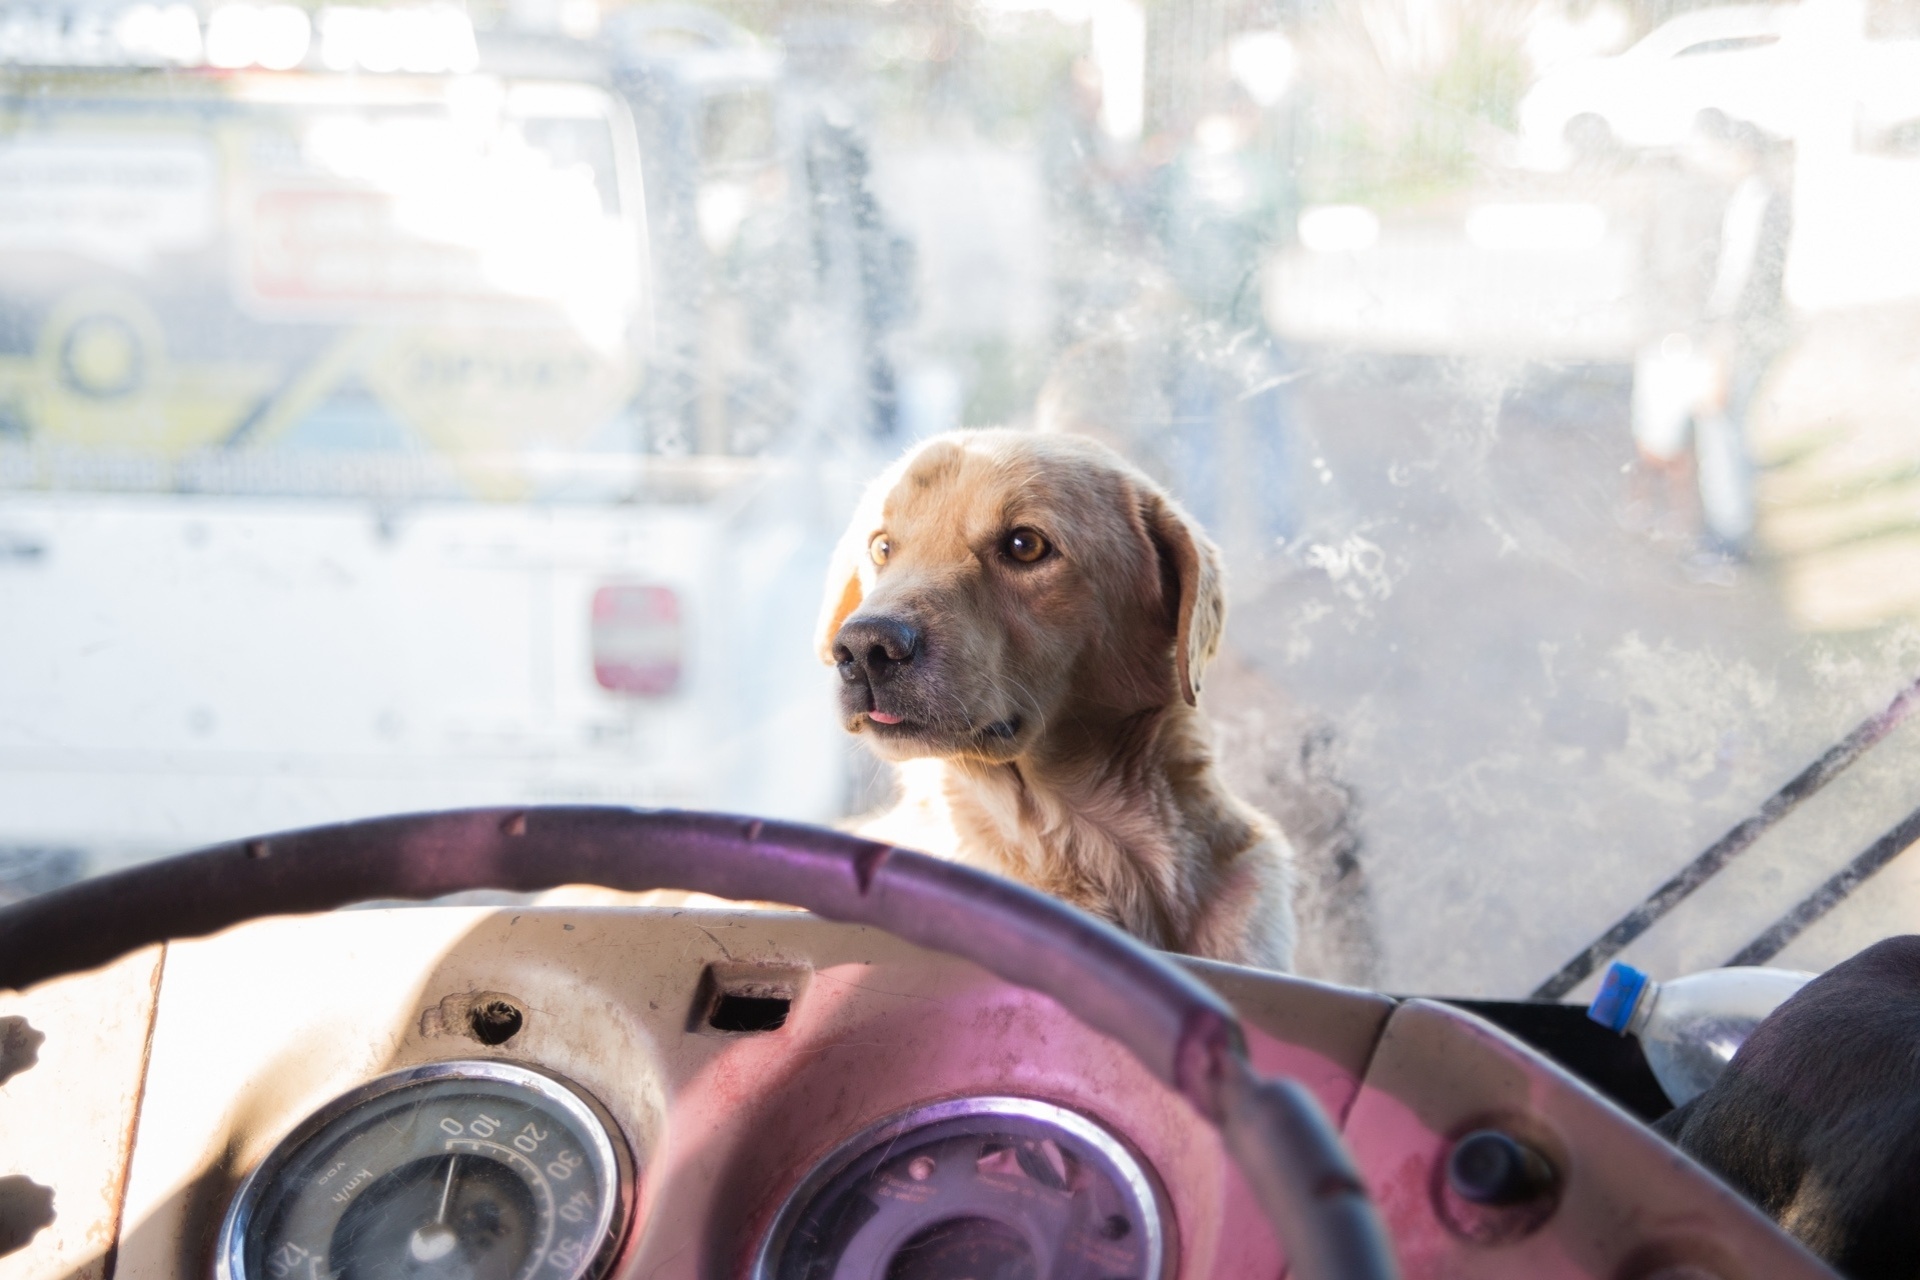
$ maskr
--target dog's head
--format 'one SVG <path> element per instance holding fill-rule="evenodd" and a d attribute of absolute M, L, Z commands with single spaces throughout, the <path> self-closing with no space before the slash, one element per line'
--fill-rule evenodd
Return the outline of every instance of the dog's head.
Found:
<path fill-rule="evenodd" d="M 1225 614 L 1218 550 L 1165 493 L 1109 449 L 1081 437 L 994 430 L 937 436 L 911 452 L 871 485 L 835 555 L 817 637 L 820 655 L 840 670 L 843 721 L 890 760 L 933 755 L 1009 761 L 1048 743 L 1065 747 L 1075 734 L 1097 736 L 1118 720 L 1180 701 L 1193 704 L 1203 668 L 1217 647 Z"/>

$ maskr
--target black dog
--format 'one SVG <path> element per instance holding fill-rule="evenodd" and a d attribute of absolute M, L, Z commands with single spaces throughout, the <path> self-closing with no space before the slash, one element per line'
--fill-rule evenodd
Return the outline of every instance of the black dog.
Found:
<path fill-rule="evenodd" d="M 1885 939 L 1837 966 L 1795 994 L 1756 1029 L 1712 1088 L 1658 1122 L 1657 1129 L 1752 1200 L 1815 1253 L 1853 1280 L 1908 1280 L 1920 1276 L 1920 936 Z"/>

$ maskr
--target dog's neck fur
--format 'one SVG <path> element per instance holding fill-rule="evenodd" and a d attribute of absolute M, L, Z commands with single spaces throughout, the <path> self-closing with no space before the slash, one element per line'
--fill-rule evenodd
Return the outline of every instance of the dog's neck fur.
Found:
<path fill-rule="evenodd" d="M 1010 876 L 1102 915 L 1155 947 L 1205 953 L 1204 939 L 1196 937 L 1201 906 L 1220 887 L 1238 856 L 1271 834 L 1264 820 L 1214 783 L 1206 720 L 1184 703 L 1150 710 L 1068 736 L 1049 734 L 1020 756 L 1001 764 L 961 758 L 918 759 L 899 766 L 900 804 L 868 831 L 907 846 L 926 845 L 937 832 L 952 845 L 928 850 Z"/>

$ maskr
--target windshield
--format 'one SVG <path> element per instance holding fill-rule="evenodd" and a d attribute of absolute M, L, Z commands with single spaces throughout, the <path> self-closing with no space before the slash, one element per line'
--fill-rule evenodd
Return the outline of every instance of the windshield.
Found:
<path fill-rule="evenodd" d="M 910 444 L 951 428 L 999 425 L 1094 435 L 1168 487 L 1223 548 L 1229 629 L 1204 694 L 1229 784 L 1283 825 L 1298 857 L 1301 972 L 1400 992 L 1584 997 L 1614 955 L 1664 978 L 1739 958 L 1819 970 L 1912 920 L 1920 888 L 1901 824 L 1920 797 L 1900 693 L 1920 671 L 1920 391 L 1920 6 L 1897 0 L 1684 7 L 1591 0 L 1341 0 L 1307 7 L 1095 0 L 667 5 L 521 0 L 509 5 L 6 5 L 0 37 L 0 901 L 220 839 L 373 814 L 470 804 L 665 803 L 832 823 L 884 802 L 889 776 L 842 732 L 811 638 L 829 555 L 862 484 Z M 1858 727 L 1852 747 L 1789 784 Z"/>

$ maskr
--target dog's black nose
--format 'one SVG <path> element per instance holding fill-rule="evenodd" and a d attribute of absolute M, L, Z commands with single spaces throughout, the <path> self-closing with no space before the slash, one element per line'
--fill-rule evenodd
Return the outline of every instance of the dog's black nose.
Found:
<path fill-rule="evenodd" d="M 843 678 L 850 681 L 863 676 L 871 682 L 883 681 L 911 661 L 920 648 L 921 636 L 915 628 L 899 620 L 885 617 L 849 619 L 835 637 L 834 658 Z"/>

